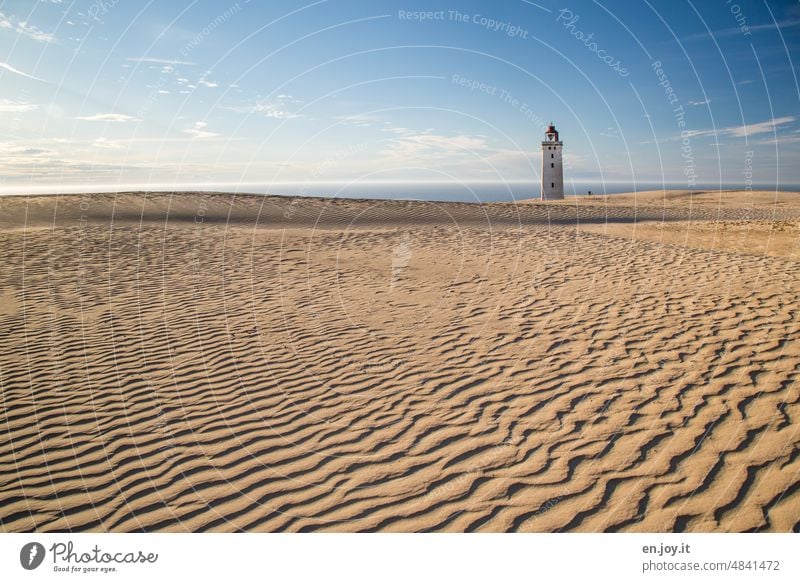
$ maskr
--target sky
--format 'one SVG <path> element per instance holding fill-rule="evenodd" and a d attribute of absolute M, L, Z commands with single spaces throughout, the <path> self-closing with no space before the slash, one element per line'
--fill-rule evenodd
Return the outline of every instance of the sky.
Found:
<path fill-rule="evenodd" d="M 690 188 L 700 184 L 787 185 L 800 183 L 800 95 L 797 66 L 800 61 L 800 5 L 797 1 L 699 0 L 528 1 L 238 0 L 195 1 L 99 0 L 0 0 L 0 190 L 139 185 L 152 188 L 204 184 L 234 187 L 285 182 L 538 182 L 541 163 L 541 143 L 547 123 L 554 122 L 564 143 L 565 179 L 589 184 L 616 182 L 678 184 Z"/>

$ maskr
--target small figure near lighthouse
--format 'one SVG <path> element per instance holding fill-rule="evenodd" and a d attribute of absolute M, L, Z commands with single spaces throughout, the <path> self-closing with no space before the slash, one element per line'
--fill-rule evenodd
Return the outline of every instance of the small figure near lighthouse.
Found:
<path fill-rule="evenodd" d="M 564 200 L 564 194 L 563 181 L 562 152 L 563 142 L 559 141 L 559 135 L 552 122 L 546 129 L 545 139 L 542 143 L 542 177 L 541 200 Z"/>

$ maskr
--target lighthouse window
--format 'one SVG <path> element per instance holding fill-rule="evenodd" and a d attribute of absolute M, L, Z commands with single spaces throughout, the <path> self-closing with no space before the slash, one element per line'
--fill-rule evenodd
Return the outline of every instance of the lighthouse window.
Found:
<path fill-rule="evenodd" d="M 551 153 L 551 159 L 554 158 L 554 154 Z"/>
<path fill-rule="evenodd" d="M 551 168 L 554 168 L 554 163 L 551 163 Z"/>
<path fill-rule="evenodd" d="M 551 182 L 551 188 L 554 188 L 555 184 Z"/>

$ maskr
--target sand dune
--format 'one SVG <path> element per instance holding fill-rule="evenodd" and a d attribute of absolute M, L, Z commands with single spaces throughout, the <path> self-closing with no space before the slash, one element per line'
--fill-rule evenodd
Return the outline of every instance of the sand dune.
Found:
<path fill-rule="evenodd" d="M 0 388 L 0 525 L 11 531 L 800 531 L 800 356 L 797 306 L 800 293 L 800 263 L 796 262 L 800 195 L 781 194 L 778 201 L 745 193 L 711 193 L 686 203 L 687 195 L 576 199 L 561 203 L 471 204 L 303 199 L 194 193 L 0 197 Z M 710 234 L 725 229 L 738 233 L 735 243 Z M 691 233 L 682 240 L 663 232 Z"/>

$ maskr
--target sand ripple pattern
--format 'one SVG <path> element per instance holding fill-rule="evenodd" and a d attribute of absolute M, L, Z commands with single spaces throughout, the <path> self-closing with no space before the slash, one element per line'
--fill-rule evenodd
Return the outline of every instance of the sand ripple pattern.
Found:
<path fill-rule="evenodd" d="M 7 531 L 800 531 L 800 357 L 798 319 L 800 263 L 784 259 L 628 240 L 575 230 L 576 220 L 634 220 L 631 208 L 534 207 L 311 201 L 247 200 L 232 208 L 213 196 L 159 199 L 156 210 L 131 195 L 81 208 L 73 196 L 58 210 L 42 201 L 5 203 L 0 293 L 0 526 Z M 720 220 L 718 211 L 701 209 L 691 219 Z M 676 209 L 665 219 L 682 220 L 688 210 Z"/>

